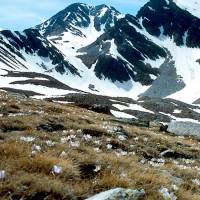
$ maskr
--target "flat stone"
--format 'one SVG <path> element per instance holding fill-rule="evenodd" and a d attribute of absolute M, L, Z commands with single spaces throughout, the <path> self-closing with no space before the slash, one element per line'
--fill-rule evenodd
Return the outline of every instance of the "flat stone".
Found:
<path fill-rule="evenodd" d="M 145 191 L 143 189 L 141 190 L 126 189 L 120 188 L 116 188 L 98 194 L 94 196 L 87 199 L 85 200 L 120 200 L 138 200 L 142 198 L 145 194 Z"/>

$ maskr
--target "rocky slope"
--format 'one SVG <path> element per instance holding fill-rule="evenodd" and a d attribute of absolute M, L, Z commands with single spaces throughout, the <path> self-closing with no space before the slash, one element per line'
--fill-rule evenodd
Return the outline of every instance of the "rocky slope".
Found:
<path fill-rule="evenodd" d="M 76 68 L 66 61 L 62 53 L 51 44 L 45 37 L 41 36 L 37 30 L 32 29 L 28 29 L 22 32 L 13 32 L 5 30 L 0 32 L 0 47 L 1 51 L 0 52 L 1 70 L 6 69 L 11 71 L 15 70 L 16 71 L 20 70 L 21 71 L 39 71 L 45 73 L 45 71 L 50 71 L 55 70 L 60 73 L 69 72 L 73 74 L 79 75 Z"/>
<path fill-rule="evenodd" d="M 0 199 L 4 200 L 11 199 L 25 199 L 29 200 L 34 199 L 59 199 L 80 200 L 84 199 L 93 200 L 122 199 L 127 200 L 134 199 L 149 200 L 162 199 L 160 200 L 171 199 L 186 200 L 190 199 L 197 200 L 200 198 L 199 189 L 200 177 L 199 173 L 200 169 L 200 165 L 199 161 L 200 151 L 199 140 L 192 137 L 181 137 L 162 131 L 159 126 L 150 123 L 146 128 L 143 124 L 135 122 L 135 124 L 117 119 L 113 116 L 95 112 L 81 107 L 76 104 L 63 104 L 40 100 L 34 100 L 18 94 L 10 93 L 0 92 L 0 187 Z M 100 193 L 110 189 L 111 190 L 104 193 Z M 97 193 L 101 194 L 91 197 Z"/>
<path fill-rule="evenodd" d="M 189 122 L 199 124 L 200 120 L 200 107 L 197 105 L 192 105 L 184 103 L 183 102 L 168 98 L 167 99 L 147 97 L 140 97 L 137 101 L 130 98 L 124 97 L 114 97 L 102 95 L 97 95 L 78 90 L 62 83 L 55 79 L 50 76 L 38 73 L 22 72 L 8 72 L 8 74 L 2 76 L 2 79 L 10 79 L 10 84 L 14 87 L 0 87 L 1 90 L 3 90 L 14 93 L 18 93 L 28 97 L 43 99 L 56 102 L 69 103 L 67 102 L 74 103 L 82 107 L 96 111 L 102 112 L 106 114 L 112 114 L 117 117 L 121 117 L 125 118 L 132 123 L 140 121 L 147 125 L 151 121 L 160 122 L 164 124 L 168 123 L 172 120 L 183 122 Z M 54 96 L 48 94 L 54 90 Z M 16 84 L 18 86 L 15 88 Z"/>

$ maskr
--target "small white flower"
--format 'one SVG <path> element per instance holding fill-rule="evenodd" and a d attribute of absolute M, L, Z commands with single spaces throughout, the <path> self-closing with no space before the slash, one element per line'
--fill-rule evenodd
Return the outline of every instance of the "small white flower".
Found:
<path fill-rule="evenodd" d="M 3 179 L 7 178 L 6 177 L 6 173 L 5 170 L 0 170 L 0 180 Z"/>
<path fill-rule="evenodd" d="M 67 130 L 63 130 L 63 133 L 66 134 L 69 132 Z"/>
<path fill-rule="evenodd" d="M 118 138 L 120 141 L 125 141 L 127 139 L 126 136 L 122 135 L 119 135 Z"/>
<path fill-rule="evenodd" d="M 121 173 L 121 177 L 125 177 L 123 178 L 127 177 L 127 173 L 123 172 Z"/>
<path fill-rule="evenodd" d="M 100 145 L 101 144 L 100 140 L 96 140 L 93 142 L 97 145 Z"/>
<path fill-rule="evenodd" d="M 55 165 L 54 165 L 52 169 L 52 172 L 56 174 L 61 174 L 62 172 L 62 167 Z"/>
<path fill-rule="evenodd" d="M 46 142 L 47 146 L 52 147 L 55 145 L 55 142 L 51 141 L 52 140 L 47 140 Z"/>
<path fill-rule="evenodd" d="M 140 162 L 141 164 L 145 164 L 146 161 L 145 160 L 141 160 Z"/>
<path fill-rule="evenodd" d="M 68 141 L 76 138 L 76 135 L 71 135 L 67 136 L 67 139 Z"/>
<path fill-rule="evenodd" d="M 69 132 L 69 133 L 73 134 L 75 132 L 72 128 Z"/>
<path fill-rule="evenodd" d="M 34 144 L 32 148 L 33 151 L 37 151 L 40 152 L 41 151 L 41 147 L 38 145 Z"/>
<path fill-rule="evenodd" d="M 179 188 L 178 189 L 177 185 L 172 185 L 172 189 L 175 191 L 177 191 Z"/>
<path fill-rule="evenodd" d="M 98 164 L 94 170 L 94 172 L 97 172 L 101 170 L 101 166 L 99 165 Z"/>
<path fill-rule="evenodd" d="M 71 141 L 69 142 L 70 146 L 75 147 L 80 147 L 80 143 L 78 141 L 76 142 Z"/>
<path fill-rule="evenodd" d="M 145 137 L 144 139 L 143 137 L 143 141 L 146 142 L 148 141 L 148 138 Z"/>
<path fill-rule="evenodd" d="M 112 145 L 111 144 L 107 144 L 107 149 L 112 149 Z"/>
<path fill-rule="evenodd" d="M 92 136 L 88 134 L 84 135 L 83 136 L 84 140 L 88 141 L 92 139 Z"/>

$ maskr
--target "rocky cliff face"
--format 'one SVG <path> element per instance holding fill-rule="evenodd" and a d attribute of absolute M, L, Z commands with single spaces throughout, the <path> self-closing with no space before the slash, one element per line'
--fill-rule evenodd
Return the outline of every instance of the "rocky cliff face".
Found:
<path fill-rule="evenodd" d="M 102 35 L 93 43 L 88 46 L 81 49 L 78 51 L 83 54 L 79 56 L 86 65 L 90 68 L 94 65 L 94 70 L 96 75 L 100 78 L 104 77 L 112 80 L 113 82 L 118 81 L 123 82 L 127 81 L 131 79 L 144 85 L 148 85 L 152 84 L 153 80 L 150 75 L 157 76 L 159 75 L 159 70 L 155 66 L 151 66 L 147 61 L 147 59 L 154 60 L 154 61 L 160 58 L 164 59 L 167 55 L 165 49 L 157 45 L 140 33 L 138 29 L 142 32 L 142 28 L 136 18 L 130 15 L 126 15 L 125 17 L 117 21 L 114 27 L 113 27 Z"/>
<path fill-rule="evenodd" d="M 172 0 L 167 1 L 165 0 L 151 0 L 141 8 L 137 15 L 137 18 L 143 19 L 142 23 L 146 30 L 152 35 L 158 37 L 161 35 L 168 37 L 173 38 L 174 41 L 178 46 L 185 45 L 188 47 L 200 47 L 200 20 L 198 17 L 194 16 L 188 11 L 181 8 Z"/>

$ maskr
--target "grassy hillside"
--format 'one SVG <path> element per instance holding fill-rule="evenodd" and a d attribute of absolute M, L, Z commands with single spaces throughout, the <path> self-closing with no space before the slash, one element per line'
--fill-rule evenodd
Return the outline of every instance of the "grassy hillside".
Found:
<path fill-rule="evenodd" d="M 156 127 L 152 128 L 142 127 L 128 124 L 120 122 L 112 116 L 93 112 L 72 104 L 61 104 L 57 103 L 31 99 L 2 92 L 0 94 L 0 170 L 4 170 L 6 174 L 5 177 L 0 179 L 0 199 L 4 200 L 9 199 L 24 199 L 28 200 L 53 199 L 79 200 L 84 199 L 102 191 L 118 187 L 137 189 L 144 189 L 146 193 L 143 200 L 160 200 L 164 199 L 159 191 L 162 187 L 167 188 L 170 192 L 174 192 L 178 199 L 183 200 L 200 200 L 200 143 L 196 138 L 178 137 L 171 134 L 159 131 Z M 62 170 L 56 174 L 55 167 Z"/>

